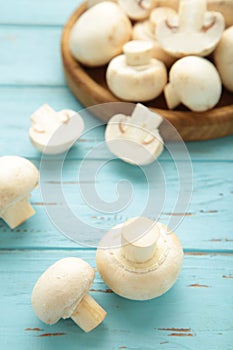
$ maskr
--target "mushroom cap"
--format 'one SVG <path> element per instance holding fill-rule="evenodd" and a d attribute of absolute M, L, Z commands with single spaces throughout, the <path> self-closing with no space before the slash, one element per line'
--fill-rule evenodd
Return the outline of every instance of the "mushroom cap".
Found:
<path fill-rule="evenodd" d="M 220 41 L 217 46 L 215 51 L 214 52 L 214 61 L 221 78 L 223 84 L 225 88 L 232 92 L 233 92 L 233 26 L 232 26 L 227 29 L 224 32 Z"/>
<path fill-rule="evenodd" d="M 179 30 L 178 22 L 179 22 L 177 17 L 170 17 L 170 19 L 164 20 L 158 23 L 156 29 L 156 36 L 159 43 L 163 49 L 171 55 L 178 58 L 189 55 L 207 56 L 214 50 L 218 43 L 224 30 L 225 25 L 223 16 L 217 12 L 206 12 L 206 20 L 207 24 L 201 30 L 197 31 L 183 31 Z"/>
<path fill-rule="evenodd" d="M 126 116 L 122 114 L 117 114 L 110 119 L 106 128 L 105 135 L 105 139 L 109 150 L 119 158 L 131 164 L 144 165 L 151 163 L 160 155 L 163 150 L 163 141 L 159 133 L 158 128 L 162 120 L 161 116 L 148 110 L 145 106 L 138 104 L 137 105 L 131 117 Z M 135 113 L 137 114 L 136 118 L 141 117 L 141 121 L 134 118 Z"/>
<path fill-rule="evenodd" d="M 169 72 L 169 78 L 170 84 L 182 103 L 193 111 L 204 111 L 212 108 L 216 105 L 220 98 L 222 89 L 220 77 L 214 65 L 207 59 L 196 56 L 187 56 L 176 61 Z M 166 86 L 165 89 L 165 96 L 169 106 L 169 96 L 166 95 Z"/>
<path fill-rule="evenodd" d="M 41 276 L 36 283 L 32 292 L 32 306 L 35 313 L 40 320 L 48 324 L 54 324 L 61 318 L 69 318 L 73 313 L 84 296 L 88 293 L 89 289 L 93 282 L 95 273 L 93 268 L 80 258 L 70 257 L 59 260 L 49 267 Z"/>
<path fill-rule="evenodd" d="M 153 46 L 152 42 L 148 41 L 133 40 L 125 44 L 123 48 L 124 54 L 116 57 L 112 59 L 108 66 L 106 74 L 106 78 L 109 89 L 119 98 L 126 101 L 147 101 L 155 98 L 161 93 L 167 81 L 167 72 L 164 63 L 154 58 L 150 58 L 152 54 Z"/>
<path fill-rule="evenodd" d="M 161 61 L 167 65 L 165 66 L 171 66 L 172 63 L 174 63 L 175 59 L 174 57 L 170 55 L 162 49 L 161 45 L 158 42 L 155 35 L 155 31 L 154 31 L 150 21 L 148 20 L 144 20 L 146 21 L 141 21 L 136 23 L 133 27 L 133 32 L 132 36 L 133 40 L 139 40 L 150 41 L 153 43 L 152 56 L 152 57 Z"/>
<path fill-rule="evenodd" d="M 121 53 L 123 45 L 130 40 L 132 28 L 131 22 L 119 5 L 113 2 L 104 1 L 92 7 L 82 14 L 73 27 L 70 34 L 69 44 L 72 55 L 83 64 L 89 66 L 100 66 L 106 64 L 115 56 Z"/>
<path fill-rule="evenodd" d="M 160 236 L 157 240 L 155 254 L 153 258 L 143 263 L 130 263 L 122 253 L 121 242 L 121 235 L 124 224 L 113 227 L 102 239 L 99 244 L 96 255 L 97 267 L 100 274 L 105 283 L 117 294 L 128 299 L 139 300 L 148 300 L 160 296 L 170 289 L 175 282 L 180 272 L 183 260 L 183 251 L 180 243 L 176 235 L 171 230 L 168 234 L 168 228 L 160 222 L 155 225 L 160 232 Z M 154 234 L 157 235 L 157 229 Z"/>
<path fill-rule="evenodd" d="M 128 17 L 132 19 L 133 20 L 140 20 L 148 18 L 152 7 L 152 4 L 150 0 L 140 0 L 142 1 L 134 0 L 118 0 L 118 2 L 122 9 L 124 10 Z"/>
<path fill-rule="evenodd" d="M 38 185 L 39 177 L 39 173 L 36 167 L 28 160 L 24 158 L 16 156 L 4 156 L 0 158 L 0 210 L 11 203 L 19 198 L 23 197 L 28 194 Z"/>
<path fill-rule="evenodd" d="M 156 30 L 157 25 L 162 21 L 167 19 L 176 15 L 176 11 L 170 7 L 162 6 L 156 8 L 151 11 L 149 20 L 150 20 L 152 27 Z"/>
<path fill-rule="evenodd" d="M 69 150 L 81 135 L 83 131 L 84 127 L 84 123 L 82 117 L 76 112 L 72 110 L 68 109 L 62 110 L 58 112 L 54 111 L 51 107 L 47 105 L 43 105 L 37 110 L 33 113 L 31 117 L 32 125 L 29 131 L 30 140 L 33 146 L 38 149 L 41 153 L 50 155 L 53 154 L 59 154 Z"/>

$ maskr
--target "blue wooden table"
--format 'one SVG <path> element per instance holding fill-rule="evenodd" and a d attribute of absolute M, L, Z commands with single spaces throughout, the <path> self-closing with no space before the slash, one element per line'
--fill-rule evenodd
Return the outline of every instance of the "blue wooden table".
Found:
<path fill-rule="evenodd" d="M 41 323 L 33 313 L 30 300 L 32 288 L 38 277 L 50 264 L 61 258 L 71 256 L 81 257 L 95 267 L 95 252 L 93 232 L 103 232 L 130 217 L 140 214 L 146 183 L 143 171 L 117 160 L 109 161 L 109 153 L 103 145 L 105 127 L 89 115 L 85 120 L 86 131 L 79 142 L 67 155 L 62 171 L 61 180 L 55 180 L 50 172 L 43 174 L 39 188 L 32 193 L 31 201 L 37 214 L 15 230 L 10 230 L 4 222 L 0 221 L 0 350 L 79 349 L 141 349 L 171 349 L 233 350 L 233 209 L 233 136 L 217 140 L 186 144 L 192 161 L 192 198 L 186 212 L 172 211 L 179 181 L 176 172 L 176 167 L 166 150 L 158 160 L 166 179 L 166 200 L 160 216 L 160 222 L 169 223 L 172 218 L 176 218 L 176 231 L 182 243 L 185 254 L 183 269 L 175 286 L 162 297 L 146 302 L 129 301 L 112 293 L 97 274 L 91 293 L 109 314 L 104 322 L 91 333 L 85 334 L 70 320 L 62 320 L 52 327 Z M 62 28 L 71 13 L 79 4 L 78 0 L 61 1 L 0 0 L 0 155 L 19 155 L 27 158 L 40 168 L 41 156 L 30 144 L 28 135 L 30 113 L 46 102 L 55 109 L 70 108 L 78 111 L 83 108 L 68 89 L 64 79 L 60 54 L 60 41 Z M 85 232 L 78 232 L 81 242 L 77 243 L 65 236 L 48 213 L 52 208 L 56 211 L 60 204 L 52 201 L 46 202 L 40 190 L 49 185 L 52 193 L 58 185 L 62 186 L 68 205 L 84 224 Z M 132 184 L 134 193 L 131 204 L 125 209 L 115 213 L 108 213 L 94 208 L 78 192 L 78 188 L 86 189 L 96 187 L 96 191 L 105 202 L 116 200 L 116 186 L 123 178 Z M 84 157 L 86 171 L 79 180 L 77 175 Z M 89 151 L 99 148 L 98 155 Z M 155 178 L 152 186 L 157 187 Z"/>

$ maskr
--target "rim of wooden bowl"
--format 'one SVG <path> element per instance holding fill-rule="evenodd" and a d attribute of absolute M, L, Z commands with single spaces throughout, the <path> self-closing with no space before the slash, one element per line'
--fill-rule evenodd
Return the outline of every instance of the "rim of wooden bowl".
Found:
<path fill-rule="evenodd" d="M 184 141 L 193 141 L 213 139 L 233 134 L 233 104 L 230 104 L 221 106 L 222 97 L 220 103 L 217 107 L 208 111 L 199 113 L 190 111 L 174 110 L 161 109 L 150 105 L 150 101 L 144 104 L 155 112 L 159 113 L 173 125 L 182 137 Z M 106 86 L 103 86 L 90 75 L 91 68 L 84 67 L 76 60 L 72 56 L 69 49 L 69 37 L 71 29 L 77 20 L 87 8 L 85 1 L 73 13 L 64 27 L 61 40 L 61 49 L 64 72 L 69 87 L 79 101 L 86 107 L 111 102 L 122 102 L 111 93 Z M 96 116 L 102 120 L 107 122 L 112 115 L 103 112 L 103 109 L 100 109 L 100 113 L 96 112 Z M 222 93 L 227 95 L 227 101 L 233 102 L 233 94 L 225 91 Z M 97 72 L 104 68 L 93 68 L 93 72 Z"/>

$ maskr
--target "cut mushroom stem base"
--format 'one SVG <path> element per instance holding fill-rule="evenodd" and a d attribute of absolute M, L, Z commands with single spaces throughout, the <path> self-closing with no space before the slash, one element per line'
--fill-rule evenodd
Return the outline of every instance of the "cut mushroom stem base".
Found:
<path fill-rule="evenodd" d="M 15 201 L 6 208 L 3 209 L 0 215 L 1 218 L 9 225 L 11 229 L 13 229 L 18 226 L 36 213 L 29 202 L 29 200 L 28 196 L 25 197 L 19 200 Z"/>
<path fill-rule="evenodd" d="M 106 316 L 106 313 L 104 309 L 88 294 L 86 294 L 78 305 L 75 311 L 72 315 L 71 317 L 74 322 L 82 329 L 86 332 L 90 332 L 91 331 L 95 328 L 103 321 Z"/>

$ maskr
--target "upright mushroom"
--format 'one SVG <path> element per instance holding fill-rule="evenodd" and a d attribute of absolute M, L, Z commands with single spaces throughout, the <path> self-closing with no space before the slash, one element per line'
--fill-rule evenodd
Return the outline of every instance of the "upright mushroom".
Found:
<path fill-rule="evenodd" d="M 183 253 L 181 245 L 176 235 L 172 232 L 168 232 L 168 228 L 162 224 L 143 217 L 138 217 L 128 220 L 123 224 L 116 226 L 105 235 L 100 242 L 96 253 L 97 267 L 101 276 L 105 282 L 115 293 L 128 299 L 141 300 L 148 300 L 159 296 L 163 294 L 171 288 L 175 282 L 181 269 L 183 258 Z"/>
<path fill-rule="evenodd" d="M 34 287 L 32 293 L 32 306 L 35 313 L 42 322 L 49 324 L 54 324 L 59 321 L 60 318 L 72 318 L 75 323 L 86 332 L 89 332 L 98 326 L 103 321 L 106 316 L 106 313 L 103 309 L 88 293 L 89 289 L 93 282 L 95 273 L 93 268 L 87 263 L 81 259 L 73 257 L 70 257 L 59 260 L 49 267 L 40 277 Z"/>
<path fill-rule="evenodd" d="M 181 57 L 189 55 L 207 56 L 209 54 L 214 50 L 220 39 L 225 27 L 223 16 L 218 12 L 206 12 L 206 0 L 180 0 L 179 11 L 177 16 L 167 18 L 159 23 L 156 30 L 157 39 L 163 49 L 175 57 Z"/>
<path fill-rule="evenodd" d="M 126 101 L 147 101 L 155 98 L 160 95 L 167 81 L 167 72 L 164 63 L 156 59 L 152 58 L 153 44 L 149 41 L 140 41 L 134 40 L 125 44 L 123 48 L 124 54 L 116 57 L 109 63 L 106 74 L 106 78 L 109 89 L 119 98 Z"/>
<path fill-rule="evenodd" d="M 29 201 L 30 197 L 30 192 L 37 186 L 39 179 L 39 173 L 36 167 L 28 160 L 24 158 L 16 156 L 4 156 L 0 158 L 0 216 L 12 229 L 18 226 L 32 216 L 35 212 Z"/>
<path fill-rule="evenodd" d="M 129 19 L 119 5 L 113 2 L 107 1 L 103 1 L 90 8 L 82 14 L 73 27 L 70 33 L 69 43 L 71 54 L 79 61 L 83 64 L 89 66 L 100 66 L 106 64 L 115 56 L 121 53 L 123 45 L 131 39 L 132 26 Z"/>
<path fill-rule="evenodd" d="M 124 161 L 132 164 L 141 165 L 145 165 L 150 163 L 157 159 L 163 150 L 163 142 L 158 129 L 162 121 L 162 117 L 148 109 L 148 108 L 140 104 L 137 104 L 131 116 L 127 116 L 122 114 L 117 114 L 110 119 L 106 128 L 105 137 L 106 143 L 111 152 Z"/>
<path fill-rule="evenodd" d="M 225 30 L 219 43 L 213 55 L 215 64 L 220 75 L 223 84 L 225 88 L 232 92 L 233 92 L 233 26 L 232 26 Z"/>
<path fill-rule="evenodd" d="M 214 65 L 208 60 L 204 58 L 195 56 L 188 56 L 177 60 L 171 68 L 169 75 L 169 82 L 164 89 L 165 99 L 170 110 L 176 107 L 181 103 L 193 111 L 200 112 L 208 110 L 214 107 L 218 102 L 221 96 L 222 87 L 220 77 Z"/>
<path fill-rule="evenodd" d="M 83 120 L 79 114 L 72 110 L 61 110 L 60 112 L 56 112 L 49 106 L 45 104 L 33 113 L 30 118 L 32 123 L 29 133 L 30 140 L 34 147 L 44 154 L 57 154 L 62 153 L 68 150 L 77 140 L 81 136 L 84 126 Z"/>

